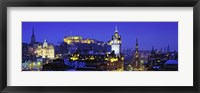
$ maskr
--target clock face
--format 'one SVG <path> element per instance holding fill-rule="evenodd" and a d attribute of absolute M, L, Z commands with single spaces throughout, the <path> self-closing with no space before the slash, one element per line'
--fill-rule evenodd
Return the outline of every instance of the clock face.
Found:
<path fill-rule="evenodd" d="M 120 47 L 118 46 L 120 45 L 112 45 L 112 51 L 115 51 L 115 54 L 119 54 Z"/>

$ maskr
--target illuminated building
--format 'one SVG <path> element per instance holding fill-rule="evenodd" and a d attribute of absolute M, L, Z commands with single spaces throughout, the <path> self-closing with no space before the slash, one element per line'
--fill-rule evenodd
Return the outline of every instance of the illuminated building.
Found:
<path fill-rule="evenodd" d="M 70 60 L 75 61 L 79 60 L 79 54 L 76 54 L 72 55 L 72 57 L 70 57 Z"/>
<path fill-rule="evenodd" d="M 52 45 L 48 45 L 47 41 L 45 39 L 43 45 L 38 45 L 37 49 L 36 50 L 36 56 L 39 56 L 37 57 L 42 56 L 42 58 L 48 58 L 53 59 L 55 54 L 54 51 L 54 46 Z"/>
<path fill-rule="evenodd" d="M 22 64 L 22 70 L 25 71 L 39 71 L 43 69 L 43 62 L 42 58 L 37 58 L 35 61 L 31 60 L 27 60 L 23 63 Z"/>
<path fill-rule="evenodd" d="M 138 39 L 136 39 L 136 45 L 134 57 L 132 64 L 133 70 L 136 71 L 143 71 L 144 69 L 143 63 L 140 58 L 139 49 L 138 43 Z"/>
<path fill-rule="evenodd" d="M 69 59 L 71 61 L 78 61 L 80 56 L 79 52 L 77 50 L 74 54 L 73 53 Z"/>
<path fill-rule="evenodd" d="M 64 37 L 64 42 L 68 44 L 81 43 L 89 44 L 94 43 L 94 41 L 90 39 L 84 39 L 80 36 L 67 36 L 69 37 Z"/>
<path fill-rule="evenodd" d="M 112 71 L 123 71 L 124 69 L 124 57 L 120 55 L 118 56 L 116 56 L 116 53 L 115 55 L 113 51 L 112 53 L 108 55 L 107 53 L 105 60 L 107 61 L 107 70 Z"/>
<path fill-rule="evenodd" d="M 121 38 L 119 34 L 118 35 L 118 31 L 117 27 L 115 27 L 115 31 L 113 37 L 112 35 L 112 39 L 109 43 L 111 46 L 111 51 L 114 51 L 117 56 L 120 55 L 121 47 Z"/>

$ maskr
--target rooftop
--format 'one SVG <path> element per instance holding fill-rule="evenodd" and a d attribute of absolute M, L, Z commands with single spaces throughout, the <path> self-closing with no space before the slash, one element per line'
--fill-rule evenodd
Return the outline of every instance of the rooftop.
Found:
<path fill-rule="evenodd" d="M 176 65 L 178 64 L 178 61 L 176 60 L 167 60 L 165 64 L 173 65 L 171 64 Z"/>

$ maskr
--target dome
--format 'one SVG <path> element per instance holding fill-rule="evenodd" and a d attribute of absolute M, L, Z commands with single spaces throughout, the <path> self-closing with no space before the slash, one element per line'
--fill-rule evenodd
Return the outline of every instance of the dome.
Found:
<path fill-rule="evenodd" d="M 43 47 L 43 48 L 48 47 L 48 45 L 47 40 L 44 40 Z"/>

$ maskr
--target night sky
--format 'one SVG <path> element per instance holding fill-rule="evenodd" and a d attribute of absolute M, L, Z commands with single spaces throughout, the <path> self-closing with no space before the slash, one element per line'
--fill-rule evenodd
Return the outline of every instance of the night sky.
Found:
<path fill-rule="evenodd" d="M 31 41 L 31 36 L 33 27 L 34 27 L 36 40 L 38 42 L 43 42 L 45 38 L 48 42 L 53 43 L 57 45 L 59 41 L 60 42 L 63 42 L 63 38 L 66 36 L 75 35 L 81 36 L 84 38 L 90 38 L 95 39 L 106 42 L 110 40 L 111 40 L 111 36 L 113 35 L 115 30 L 115 26 L 119 27 L 118 28 L 119 35 L 121 35 L 122 43 L 122 49 L 127 48 L 129 48 L 134 49 L 135 47 L 136 38 L 138 38 L 139 44 L 139 49 L 146 49 L 151 50 L 153 45 L 155 49 L 164 49 L 168 44 L 170 45 L 170 49 L 178 51 L 178 22 L 22 22 L 22 41 L 26 43 L 30 43 Z"/>

